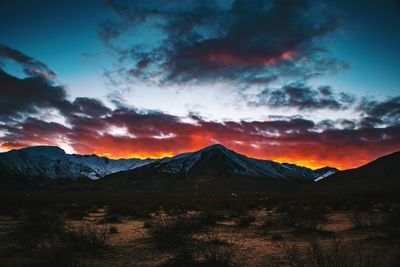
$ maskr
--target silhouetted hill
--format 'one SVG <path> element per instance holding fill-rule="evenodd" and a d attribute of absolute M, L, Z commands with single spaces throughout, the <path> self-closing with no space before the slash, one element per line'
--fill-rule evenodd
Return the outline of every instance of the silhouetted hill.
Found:
<path fill-rule="evenodd" d="M 391 154 L 381 157 L 369 163 L 358 168 L 342 171 L 329 176 L 325 179 L 320 181 L 315 184 L 314 188 L 317 192 L 341 194 L 342 193 L 380 192 L 395 192 L 400 190 L 400 152 L 396 152 Z"/>

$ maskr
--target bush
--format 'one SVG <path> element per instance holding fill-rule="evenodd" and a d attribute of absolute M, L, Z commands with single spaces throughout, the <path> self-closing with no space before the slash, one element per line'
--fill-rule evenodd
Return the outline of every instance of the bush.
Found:
<path fill-rule="evenodd" d="M 118 228 L 115 226 L 110 226 L 109 231 L 110 234 L 117 234 L 118 232 Z"/>
<path fill-rule="evenodd" d="M 12 232 L 9 237 L 13 240 L 15 240 L 18 245 L 23 248 L 32 248 L 45 239 L 53 238 L 55 236 L 63 234 L 65 229 L 65 224 L 62 218 L 57 214 L 50 210 L 46 210 L 42 211 L 38 211 L 27 214 L 24 217 L 17 225 L 15 229 Z"/>
<path fill-rule="evenodd" d="M 175 267 L 179 266 L 184 267 L 189 266 L 196 267 L 194 266 L 204 267 L 208 266 L 219 267 L 229 267 L 237 265 L 235 259 L 240 251 L 240 247 L 235 239 L 227 240 L 222 239 L 219 235 L 214 232 L 209 232 L 199 236 L 195 239 L 191 239 L 186 245 L 177 250 L 173 259 L 162 265 L 165 267 Z"/>
<path fill-rule="evenodd" d="M 322 232 L 323 227 L 326 222 L 325 212 L 323 208 L 319 208 L 315 207 L 311 208 L 307 206 L 293 206 L 289 208 L 288 207 L 287 211 L 281 214 L 279 220 L 283 224 L 289 226 L 294 227 L 298 233 L 315 233 Z"/>
<path fill-rule="evenodd" d="M 242 228 L 247 228 L 251 223 L 255 221 L 256 217 L 253 215 L 252 215 L 246 214 L 248 215 L 243 215 L 238 217 L 235 221 L 235 225 Z"/>
<path fill-rule="evenodd" d="M 96 249 L 104 247 L 106 241 L 109 235 L 109 228 L 85 225 L 71 228 L 67 227 L 62 217 L 50 210 L 44 210 L 26 214 L 13 230 L 13 231 L 6 236 L 6 246 L 2 246 L 1 256 L 8 257 L 9 266 L 19 265 L 28 266 L 83 266 L 85 252 L 89 251 L 93 252 Z"/>
<path fill-rule="evenodd" d="M 368 212 L 362 212 L 354 211 L 354 212 L 350 214 L 350 219 L 354 228 L 366 228 L 371 227 L 375 225 L 374 217 L 373 214 L 372 214 Z"/>
<path fill-rule="evenodd" d="M 212 226 L 216 224 L 217 220 L 221 218 L 221 216 L 214 210 L 207 210 L 205 211 L 204 211 L 199 215 L 195 218 L 198 222 L 200 224 L 204 226 Z"/>
<path fill-rule="evenodd" d="M 199 229 L 199 225 L 189 218 L 182 216 L 174 216 L 163 214 L 157 214 L 145 222 L 145 227 L 148 227 L 150 236 L 159 246 L 164 247 L 177 247 L 175 246 L 186 244 L 191 238 L 192 233 L 196 230 Z"/>
<path fill-rule="evenodd" d="M 283 242 L 277 244 L 283 255 L 283 259 L 289 266 L 294 267 L 372 267 L 377 266 L 378 255 L 378 251 L 364 247 L 361 241 L 355 242 L 349 246 L 345 246 L 344 241 L 336 238 L 331 240 L 328 244 L 324 244 L 314 236 L 309 236 L 308 243 L 305 248 L 297 245 Z"/>
<path fill-rule="evenodd" d="M 400 208 L 396 208 L 398 209 L 393 209 L 384 217 L 383 222 L 384 229 L 393 240 L 397 242 L 400 242 Z"/>
<path fill-rule="evenodd" d="M 74 244 L 78 247 L 83 249 L 87 249 L 91 250 L 105 247 L 105 244 L 109 237 L 110 233 L 110 228 L 107 226 L 102 226 L 86 224 L 83 224 L 76 227 L 72 227 L 69 231 L 69 233 L 72 239 Z"/>
<path fill-rule="evenodd" d="M 83 266 L 84 261 L 84 257 L 80 253 L 80 251 L 77 251 L 73 244 L 60 239 L 57 237 L 51 238 L 53 239 L 44 240 L 40 243 L 34 251 L 36 258 L 32 259 L 29 266 L 36 266 L 40 267 L 47 266 L 63 266 L 67 267 L 76 266 Z"/>
<path fill-rule="evenodd" d="M 99 222 L 97 223 L 102 224 L 117 223 L 121 223 L 121 220 L 118 214 L 111 214 L 107 213 L 103 219 L 99 220 Z"/>
<path fill-rule="evenodd" d="M 228 267 L 230 266 L 234 266 L 234 257 L 238 254 L 240 247 L 235 240 L 231 240 L 227 241 L 223 240 L 219 235 L 213 232 L 205 233 L 201 238 L 201 242 L 198 246 L 197 252 L 199 255 L 202 262 L 207 266 L 224 266 Z"/>
<path fill-rule="evenodd" d="M 65 216 L 72 219 L 79 220 L 83 219 L 86 215 L 87 217 L 87 211 L 82 209 L 76 208 L 72 208 L 74 209 L 70 209 L 65 212 Z"/>
<path fill-rule="evenodd" d="M 283 236 L 282 235 L 278 233 L 273 233 L 275 234 L 272 234 L 271 238 L 273 239 L 271 240 L 277 241 L 278 240 L 282 240 L 283 238 Z"/>

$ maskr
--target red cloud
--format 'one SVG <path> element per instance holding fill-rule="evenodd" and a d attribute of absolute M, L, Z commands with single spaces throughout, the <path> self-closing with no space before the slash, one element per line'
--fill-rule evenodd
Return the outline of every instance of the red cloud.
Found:
<path fill-rule="evenodd" d="M 400 131 L 399 127 L 375 128 L 365 128 L 349 130 L 328 129 L 321 132 L 314 131 L 315 125 L 312 121 L 301 119 L 241 122 L 218 122 L 208 121 L 192 116 L 193 123 L 182 122 L 179 117 L 158 113 L 143 114 L 123 108 L 108 112 L 107 117 L 94 112 L 92 117 L 73 115 L 70 119 L 73 128 L 68 128 L 59 124 L 32 120 L 25 122 L 22 129 L 9 127 L 5 136 L 0 139 L 3 148 L 8 148 L 42 144 L 53 145 L 64 141 L 71 145 L 77 153 L 105 155 L 112 158 L 129 157 L 157 157 L 172 156 L 183 152 L 194 151 L 215 143 L 219 143 L 247 156 L 264 159 L 270 159 L 282 162 L 289 162 L 316 168 L 328 165 L 344 169 L 357 167 L 385 154 L 395 151 L 399 149 Z M 115 128 L 120 130 L 115 133 Z"/>

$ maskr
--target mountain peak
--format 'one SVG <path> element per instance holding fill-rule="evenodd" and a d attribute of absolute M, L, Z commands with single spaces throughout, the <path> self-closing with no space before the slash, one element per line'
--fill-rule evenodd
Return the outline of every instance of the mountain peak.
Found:
<path fill-rule="evenodd" d="M 206 147 L 199 151 L 229 151 L 229 149 L 224 146 L 220 144 L 215 144 L 211 145 L 207 147 Z"/>
<path fill-rule="evenodd" d="M 27 153 L 31 155 L 37 155 L 56 156 L 61 156 L 66 154 L 64 150 L 57 146 L 33 146 L 31 147 L 23 148 L 19 150 Z"/>

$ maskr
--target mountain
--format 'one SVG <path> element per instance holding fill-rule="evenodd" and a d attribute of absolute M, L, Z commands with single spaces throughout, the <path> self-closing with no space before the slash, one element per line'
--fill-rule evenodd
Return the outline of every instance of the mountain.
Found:
<path fill-rule="evenodd" d="M 379 158 L 369 163 L 358 168 L 342 171 L 334 174 L 316 183 L 313 187 L 317 192 L 328 193 L 351 193 L 374 192 L 395 192 L 397 193 L 400 188 L 400 151 Z"/>
<path fill-rule="evenodd" d="M 133 169 L 153 162 L 155 160 L 149 159 L 143 160 L 134 158 L 132 159 L 122 159 L 114 160 L 94 155 L 83 155 L 67 154 L 61 148 L 52 146 L 35 146 L 7 152 L 0 154 L 0 172 L 4 177 L 7 173 L 7 176 L 32 177 L 36 177 L 52 179 L 67 178 L 71 179 L 86 178 L 94 180 L 116 172 Z"/>
<path fill-rule="evenodd" d="M 182 187 L 200 183 L 215 186 L 219 184 L 223 186 L 230 185 L 235 183 L 245 185 L 249 182 L 264 183 L 307 183 L 312 182 L 320 176 L 334 169 L 320 170 L 317 172 L 307 168 L 289 164 L 282 164 L 269 160 L 262 160 L 250 158 L 232 151 L 221 145 L 216 144 L 195 152 L 181 154 L 171 158 L 166 158 L 132 170 L 117 173 L 104 177 L 101 182 L 105 187 L 112 188 L 116 187 L 127 188 L 160 188 L 168 186 L 175 186 Z"/>
<path fill-rule="evenodd" d="M 323 179 L 335 173 L 339 172 L 339 170 L 335 168 L 331 167 L 324 167 L 319 169 L 313 170 L 305 167 L 287 163 L 282 163 L 284 166 L 291 169 L 297 173 L 301 174 L 305 177 L 307 177 L 315 181 L 318 181 Z"/>

